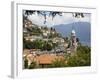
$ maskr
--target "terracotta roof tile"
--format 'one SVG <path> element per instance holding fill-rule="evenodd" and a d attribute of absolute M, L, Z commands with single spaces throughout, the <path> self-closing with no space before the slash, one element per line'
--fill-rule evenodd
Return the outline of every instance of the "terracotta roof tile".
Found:
<path fill-rule="evenodd" d="M 47 54 L 42 54 L 44 55 L 36 56 L 36 60 L 37 60 L 39 64 L 51 64 L 53 60 L 54 61 L 56 59 L 64 59 L 63 56 L 59 56 Z"/>

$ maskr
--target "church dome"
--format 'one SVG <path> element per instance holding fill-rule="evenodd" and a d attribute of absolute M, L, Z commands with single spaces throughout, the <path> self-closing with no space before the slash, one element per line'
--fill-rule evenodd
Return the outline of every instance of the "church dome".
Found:
<path fill-rule="evenodd" d="M 70 33 L 75 34 L 75 30 L 71 30 L 73 31 Z"/>

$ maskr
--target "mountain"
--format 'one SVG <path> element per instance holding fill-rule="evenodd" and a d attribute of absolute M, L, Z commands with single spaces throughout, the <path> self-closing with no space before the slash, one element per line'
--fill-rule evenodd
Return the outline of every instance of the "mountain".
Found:
<path fill-rule="evenodd" d="M 74 29 L 76 33 L 76 36 L 80 39 L 81 43 L 88 45 L 90 45 L 91 39 L 91 24 L 87 22 L 77 22 L 73 23 L 67 24 L 62 24 L 53 26 L 58 33 L 59 33 L 64 37 L 69 37 L 71 34 L 72 29 Z"/>

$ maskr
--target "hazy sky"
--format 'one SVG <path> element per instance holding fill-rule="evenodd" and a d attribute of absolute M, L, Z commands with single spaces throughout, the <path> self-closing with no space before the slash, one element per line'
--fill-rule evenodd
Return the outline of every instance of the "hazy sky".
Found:
<path fill-rule="evenodd" d="M 56 15 L 52 21 L 52 17 L 47 16 L 46 24 L 44 24 L 44 17 L 40 15 L 38 17 L 38 14 L 34 14 L 29 16 L 28 18 L 35 24 L 39 25 L 40 26 L 46 26 L 50 27 L 55 25 L 64 24 L 69 24 L 75 22 L 80 22 L 78 21 L 83 22 L 89 22 L 90 24 L 90 14 L 85 14 L 84 12 L 84 16 L 86 17 L 82 18 L 74 18 L 72 14 L 73 13 L 62 13 L 62 16 Z"/>

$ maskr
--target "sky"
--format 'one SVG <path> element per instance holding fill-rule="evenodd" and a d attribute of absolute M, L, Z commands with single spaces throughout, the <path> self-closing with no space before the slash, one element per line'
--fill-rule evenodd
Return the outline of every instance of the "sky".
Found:
<path fill-rule="evenodd" d="M 53 19 L 52 21 L 52 17 L 48 16 L 47 17 L 46 24 L 44 24 L 44 17 L 41 15 L 39 15 L 36 13 L 29 16 L 28 17 L 29 21 L 30 20 L 35 24 L 39 25 L 40 26 L 44 26 L 51 27 L 56 25 L 65 24 L 69 24 L 75 22 L 89 22 L 90 24 L 91 19 L 90 21 L 91 15 L 88 13 L 84 13 L 84 16 L 86 17 L 82 18 L 77 18 L 73 17 L 72 13 L 64 13 L 63 11 L 62 16 L 56 15 Z"/>

